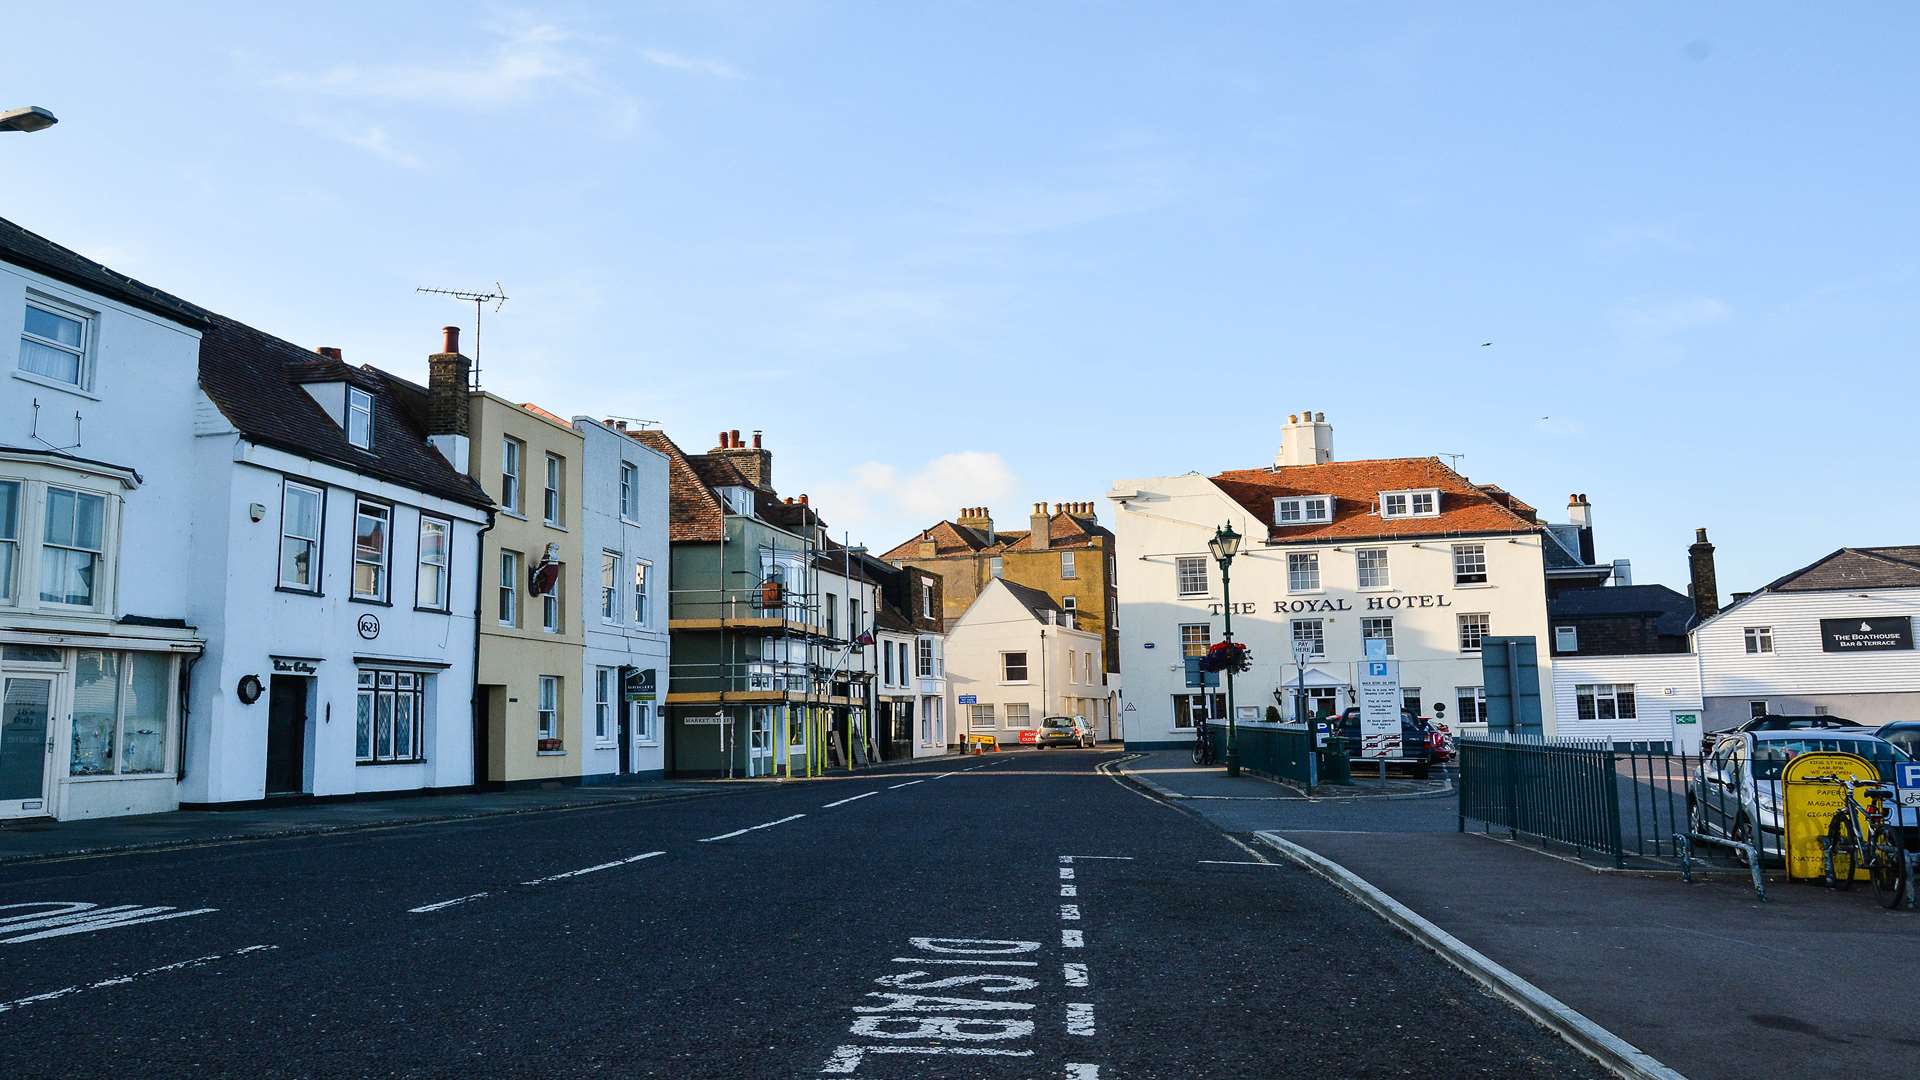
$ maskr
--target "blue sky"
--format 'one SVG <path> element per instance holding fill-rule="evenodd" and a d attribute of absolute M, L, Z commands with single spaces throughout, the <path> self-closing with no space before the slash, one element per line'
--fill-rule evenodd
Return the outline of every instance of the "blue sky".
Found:
<path fill-rule="evenodd" d="M 1570 491 L 1590 495 L 1602 557 L 1632 557 L 1638 579 L 1684 586 L 1684 549 L 1699 525 L 1718 543 L 1722 590 L 1751 588 L 1839 546 L 1920 542 L 1913 473 L 1917 267 L 1912 6 L 1517 4 L 636 4 L 526 8 L 384 3 L 291 17 L 268 5 L 39 5 L 8 16 L 15 42 L 0 70 L 0 104 L 47 105 L 62 121 L 45 134 L 0 136 L 0 213 L 127 272 L 283 336 L 420 378 L 443 322 L 471 323 L 472 310 L 412 289 L 505 285 L 513 300 L 486 321 L 480 356 L 488 388 L 556 410 L 657 419 L 689 450 L 706 450 L 720 428 L 765 428 L 783 493 L 810 492 L 832 523 L 881 548 L 968 504 L 1020 523 L 1034 500 L 1099 499 L 1114 478 L 1267 464 L 1288 411 L 1325 411 L 1341 458 L 1462 453 L 1462 472 L 1504 485 L 1559 519 Z"/>

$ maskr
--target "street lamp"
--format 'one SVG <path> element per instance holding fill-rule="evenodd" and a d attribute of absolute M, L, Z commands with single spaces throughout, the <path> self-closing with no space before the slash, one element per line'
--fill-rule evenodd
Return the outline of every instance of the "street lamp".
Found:
<path fill-rule="evenodd" d="M 1238 552 L 1241 538 L 1228 523 L 1220 527 L 1207 546 L 1221 569 L 1223 591 L 1224 635 L 1230 658 L 1233 654 L 1232 609 L 1230 590 L 1230 565 Z M 1234 693 L 1234 665 L 1227 666 L 1227 703 L 1228 717 L 1225 761 L 1228 777 L 1237 777 L 1240 773 L 1236 736 L 1237 732 Z"/>
<path fill-rule="evenodd" d="M 33 132 L 43 130 L 57 123 L 57 118 L 47 109 L 37 106 L 27 106 L 0 112 L 0 132 L 8 131 Z"/>

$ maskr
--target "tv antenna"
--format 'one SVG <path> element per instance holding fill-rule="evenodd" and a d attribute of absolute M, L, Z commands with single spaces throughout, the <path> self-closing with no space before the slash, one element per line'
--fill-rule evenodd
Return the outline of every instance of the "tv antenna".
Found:
<path fill-rule="evenodd" d="M 496 314 L 508 299 L 501 284 L 497 280 L 495 288 L 492 292 L 484 292 L 418 287 L 415 292 L 450 296 L 460 301 L 474 302 L 476 309 L 476 318 L 473 339 L 473 366 L 471 374 L 473 387 L 478 387 L 480 371 L 479 362 L 482 306 L 488 302 L 495 302 Z"/>
<path fill-rule="evenodd" d="M 1443 457 L 1450 459 L 1450 467 L 1454 472 L 1458 473 L 1458 464 L 1459 460 L 1467 455 L 1463 453 L 1457 453 L 1441 452 L 1437 455 Z"/>

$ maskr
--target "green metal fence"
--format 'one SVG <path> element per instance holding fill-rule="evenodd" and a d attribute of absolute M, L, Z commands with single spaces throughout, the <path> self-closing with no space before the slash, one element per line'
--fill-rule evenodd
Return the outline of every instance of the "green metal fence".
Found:
<path fill-rule="evenodd" d="M 1526 837 L 1569 845 L 1579 851 L 1610 856 L 1616 866 L 1624 865 L 1620 797 L 1614 750 L 1607 743 L 1511 737 L 1459 738 L 1458 829 L 1465 831 L 1470 820 L 1506 830 L 1511 838 Z"/>
<path fill-rule="evenodd" d="M 1241 767 L 1252 772 L 1293 781 L 1303 786 L 1310 786 L 1315 782 L 1311 763 L 1311 742 L 1305 729 L 1239 723 L 1236 736 Z M 1216 763 L 1224 763 L 1226 756 L 1226 725 L 1222 723 L 1209 724 Z"/>

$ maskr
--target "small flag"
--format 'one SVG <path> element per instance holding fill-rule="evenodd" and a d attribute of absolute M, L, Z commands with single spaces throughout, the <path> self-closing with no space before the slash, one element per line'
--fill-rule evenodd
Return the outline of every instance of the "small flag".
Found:
<path fill-rule="evenodd" d="M 853 644 L 859 646 L 867 646 L 875 644 L 875 639 L 871 631 L 863 631 L 853 639 Z"/>

